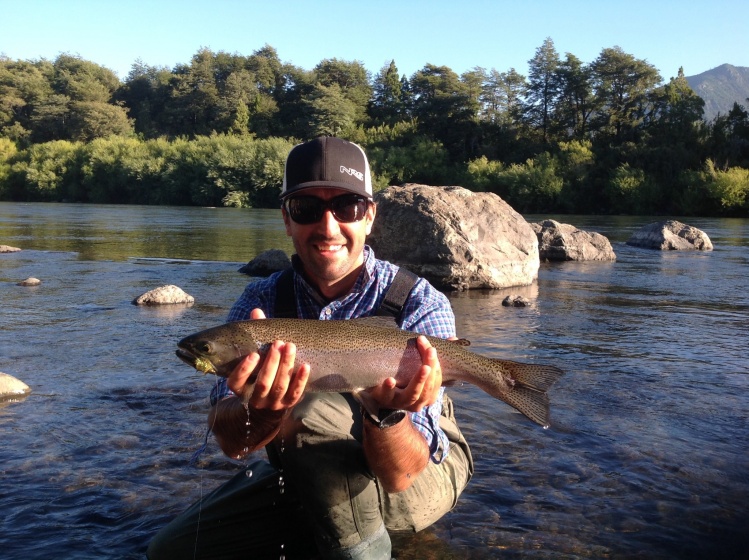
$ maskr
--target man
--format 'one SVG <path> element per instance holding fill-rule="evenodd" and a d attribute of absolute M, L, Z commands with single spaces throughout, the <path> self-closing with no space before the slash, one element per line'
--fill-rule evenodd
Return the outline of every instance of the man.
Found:
<path fill-rule="evenodd" d="M 451 509 L 473 473 L 470 451 L 454 421 L 451 401 L 443 394 L 439 356 L 423 335 L 415 342 L 423 363 L 408 385 L 400 388 L 392 377 L 367 391 L 368 412 L 349 394 L 304 394 L 310 365 L 296 363 L 296 348 L 292 342 L 275 341 L 263 359 L 257 352 L 246 357 L 225 381 L 230 392 L 219 399 L 209 416 L 209 425 L 224 453 L 239 459 L 264 445 L 281 479 L 293 486 L 322 559 L 391 559 L 390 530 L 421 530 Z M 358 318 L 376 314 L 399 268 L 376 258 L 365 242 L 376 216 L 368 160 L 359 145 L 326 136 L 293 147 L 287 159 L 281 197 L 283 221 L 296 250 L 291 295 L 284 292 L 281 272 L 250 284 L 229 313 L 229 320 L 260 319 L 275 316 L 279 301 L 290 297 L 296 317 L 321 320 Z M 454 318 L 448 300 L 423 279 L 416 280 L 397 318 L 402 329 L 444 338 L 454 337 Z M 252 524 L 246 525 L 247 544 L 216 534 L 200 535 L 195 510 L 188 519 L 176 519 L 149 547 L 149 558 L 159 558 L 175 547 L 174 526 L 179 525 L 179 535 L 223 545 L 253 547 Z M 258 371 L 254 389 L 246 408 L 240 398 L 251 372 Z"/>

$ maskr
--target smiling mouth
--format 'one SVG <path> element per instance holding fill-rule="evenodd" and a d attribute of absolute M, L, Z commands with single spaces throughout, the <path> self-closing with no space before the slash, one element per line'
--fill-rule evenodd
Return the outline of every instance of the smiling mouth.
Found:
<path fill-rule="evenodd" d="M 342 244 L 330 245 L 318 245 L 320 244 L 316 245 L 316 249 L 320 252 L 336 252 L 342 249 L 343 245 Z"/>

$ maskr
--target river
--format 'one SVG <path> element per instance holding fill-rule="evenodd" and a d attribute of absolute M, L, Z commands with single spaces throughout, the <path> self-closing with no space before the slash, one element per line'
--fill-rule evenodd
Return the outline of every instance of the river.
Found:
<path fill-rule="evenodd" d="M 551 391 L 552 427 L 545 431 L 472 386 L 450 388 L 460 423 L 473 450 L 477 469 L 457 508 L 421 534 L 395 537 L 394 555 L 400 560 L 483 558 L 749 558 L 749 365 L 749 220 L 692 218 L 682 220 L 707 232 L 716 248 L 711 252 L 662 252 L 631 248 L 624 243 L 632 231 L 653 220 L 645 217 L 557 216 L 558 220 L 609 236 L 618 258 L 615 263 L 542 263 L 537 283 L 525 288 L 450 294 L 460 336 L 471 339 L 473 351 L 505 358 L 557 365 L 567 372 Z M 187 367 L 174 356 L 175 342 L 186 334 L 220 322 L 249 279 L 236 270 L 265 248 L 291 249 L 277 211 L 192 208 L 0 203 L 0 243 L 25 250 L 0 256 L 0 370 L 28 382 L 34 392 L 21 402 L 3 403 L 0 412 L 0 473 L 0 555 L 4 558 L 142 558 L 150 537 L 177 513 L 236 473 L 244 464 L 224 457 L 213 441 L 195 466 L 188 459 L 202 443 L 211 381 Z M 193 307 L 144 308 L 131 305 L 132 298 L 163 284 L 177 284 L 197 299 Z M 527 296 L 532 304 L 524 308 L 504 308 L 500 302 L 509 292 Z M 30 276 L 43 280 L 39 287 L 19 287 L 16 283 Z"/>

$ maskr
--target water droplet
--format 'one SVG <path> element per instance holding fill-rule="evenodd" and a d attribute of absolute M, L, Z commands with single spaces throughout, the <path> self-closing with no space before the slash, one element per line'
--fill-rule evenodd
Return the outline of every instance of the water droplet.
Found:
<path fill-rule="evenodd" d="M 253 475 L 253 471 L 251 469 L 247 469 L 246 473 L 245 473 L 247 478 L 251 478 Z"/>

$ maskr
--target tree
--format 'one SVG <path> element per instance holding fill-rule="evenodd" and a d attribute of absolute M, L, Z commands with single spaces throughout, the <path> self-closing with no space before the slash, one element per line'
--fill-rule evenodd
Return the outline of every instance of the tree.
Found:
<path fill-rule="evenodd" d="M 56 93 L 67 96 L 73 101 L 81 101 L 106 103 L 110 102 L 114 93 L 120 85 L 119 79 L 111 70 L 96 64 L 68 54 L 60 54 L 54 63 L 54 76 L 52 82 L 52 87 Z"/>
<path fill-rule="evenodd" d="M 690 87 L 684 75 L 683 68 L 679 68 L 678 76 L 653 92 L 651 96 L 653 107 L 648 123 L 646 152 L 643 167 L 657 177 L 662 185 L 670 189 L 675 185 L 680 174 L 687 169 L 697 170 L 703 162 L 702 151 L 704 128 L 702 119 L 704 108 L 704 102 Z"/>
<path fill-rule="evenodd" d="M 34 63 L 26 61 L 12 61 L 5 57 L 0 56 L 0 135 L 7 137 L 24 144 L 30 135 L 32 126 L 31 119 L 35 106 L 52 93 L 51 85 L 42 70 L 48 63 Z"/>
<path fill-rule="evenodd" d="M 354 110 L 355 124 L 363 124 L 366 119 L 368 103 L 372 96 L 372 88 L 369 74 L 361 62 L 357 61 L 348 62 L 334 58 L 321 61 L 314 69 L 317 83 L 322 86 L 329 88 L 333 86 L 338 86 L 341 95 L 349 101 Z"/>
<path fill-rule="evenodd" d="M 175 77 L 169 69 L 146 65 L 139 58 L 131 67 L 130 71 L 123 84 L 114 95 L 114 101 L 121 104 L 128 109 L 128 115 L 133 119 L 135 131 L 149 138 L 157 137 L 168 131 L 165 123 L 166 109 L 171 100 L 172 87 Z"/>
<path fill-rule="evenodd" d="M 662 79 L 655 68 L 644 60 L 639 60 L 617 47 L 604 49 L 591 66 L 597 109 L 595 120 L 596 131 L 613 140 L 618 144 L 629 141 L 636 142 L 639 138 L 641 127 L 650 109 L 649 102 L 649 95 L 652 90 Z"/>
<path fill-rule="evenodd" d="M 478 110 L 478 105 L 471 97 L 466 86 L 449 67 L 427 64 L 423 69 L 416 72 L 410 80 L 411 91 L 413 95 L 413 114 L 418 120 L 422 132 L 442 142 L 450 154 L 453 161 L 466 161 L 471 158 L 470 148 L 476 128 L 476 117 Z"/>
<path fill-rule="evenodd" d="M 333 84 L 329 87 L 318 83 L 313 93 L 306 101 L 310 111 L 309 136 L 346 136 L 355 126 L 357 122 L 357 107 L 343 92 L 338 84 Z"/>
<path fill-rule="evenodd" d="M 734 103 L 732 109 L 725 115 L 718 115 L 710 126 L 709 148 L 712 158 L 724 168 L 735 166 L 749 168 L 749 113 L 740 103 Z"/>
<path fill-rule="evenodd" d="M 587 137 L 589 119 L 594 110 L 592 85 L 591 80 L 591 68 L 574 55 L 567 53 L 565 59 L 559 65 L 557 69 L 558 91 L 559 96 L 555 113 L 555 119 L 560 133 L 570 139 L 583 140 Z"/>
<path fill-rule="evenodd" d="M 113 135 L 127 135 L 133 132 L 132 122 L 128 118 L 125 110 L 119 106 L 105 103 L 90 101 L 79 101 L 71 104 L 70 111 L 70 136 L 73 140 L 86 142 L 97 138 L 101 138 Z"/>
<path fill-rule="evenodd" d="M 381 68 L 374 81 L 372 98 L 368 107 L 368 114 L 376 125 L 384 124 L 392 126 L 406 117 L 406 97 L 403 88 L 403 82 L 400 77 L 394 60 L 391 60 L 390 64 Z"/>
<path fill-rule="evenodd" d="M 199 135 L 207 135 L 216 130 L 216 124 L 218 115 L 219 93 L 215 78 L 215 67 L 213 54 L 209 49 L 203 48 L 194 55 L 189 66 L 178 66 L 174 72 L 171 98 L 166 109 L 166 123 L 171 134 L 192 136 Z"/>
<path fill-rule="evenodd" d="M 550 131 L 552 127 L 552 116 L 558 94 L 559 87 L 557 70 L 559 65 L 559 57 L 551 38 L 546 38 L 542 46 L 537 49 L 535 55 L 529 62 L 529 71 L 525 110 L 525 115 L 529 122 L 531 127 L 539 132 L 543 146 L 547 146 L 550 140 Z"/>

